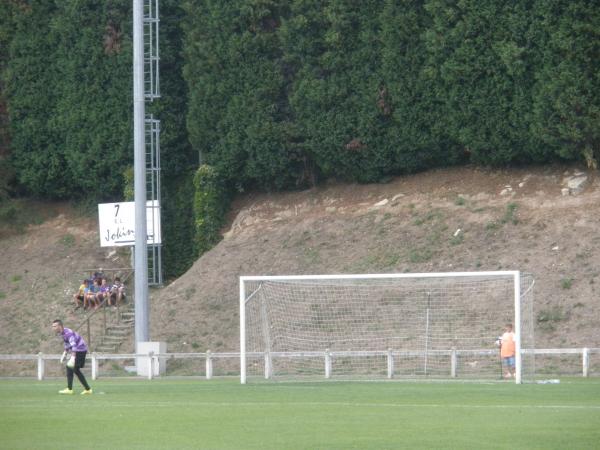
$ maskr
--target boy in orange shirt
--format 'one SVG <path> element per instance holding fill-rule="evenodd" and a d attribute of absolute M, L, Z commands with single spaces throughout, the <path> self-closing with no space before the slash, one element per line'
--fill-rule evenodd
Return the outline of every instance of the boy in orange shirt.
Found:
<path fill-rule="evenodd" d="M 516 354 L 515 336 L 513 329 L 512 324 L 506 324 L 505 331 L 499 339 L 498 337 L 498 345 L 500 345 L 500 355 L 504 366 L 506 370 L 504 377 L 508 379 L 515 377 L 515 352 Z"/>

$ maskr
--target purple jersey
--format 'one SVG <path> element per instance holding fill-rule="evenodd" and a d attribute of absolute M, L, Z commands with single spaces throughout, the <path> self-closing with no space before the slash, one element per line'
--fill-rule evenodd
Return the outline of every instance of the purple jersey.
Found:
<path fill-rule="evenodd" d="M 70 329 L 65 327 L 63 330 L 62 335 L 65 350 L 73 352 L 80 352 L 87 351 L 88 348 L 82 336 Z"/>

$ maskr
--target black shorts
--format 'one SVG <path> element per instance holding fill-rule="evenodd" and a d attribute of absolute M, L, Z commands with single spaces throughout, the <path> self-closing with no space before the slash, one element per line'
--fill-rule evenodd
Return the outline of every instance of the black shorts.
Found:
<path fill-rule="evenodd" d="M 83 351 L 79 352 L 75 352 L 75 368 L 83 368 L 85 365 L 87 351 Z"/>

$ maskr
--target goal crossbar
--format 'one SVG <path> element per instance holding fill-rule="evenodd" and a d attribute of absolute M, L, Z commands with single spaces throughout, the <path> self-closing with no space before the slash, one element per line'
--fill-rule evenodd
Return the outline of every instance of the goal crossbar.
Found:
<path fill-rule="evenodd" d="M 268 276 L 240 276 L 240 282 L 251 281 L 274 281 L 297 280 L 346 280 L 353 279 L 357 280 L 372 279 L 390 279 L 413 278 L 439 278 L 462 277 L 510 276 L 517 276 L 521 273 L 518 271 L 480 271 L 478 272 L 458 272 L 402 273 L 368 274 L 312 275 Z"/>

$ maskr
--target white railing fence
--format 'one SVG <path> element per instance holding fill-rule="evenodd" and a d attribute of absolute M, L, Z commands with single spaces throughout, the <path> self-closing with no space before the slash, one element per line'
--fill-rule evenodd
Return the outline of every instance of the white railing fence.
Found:
<path fill-rule="evenodd" d="M 189 361 L 195 362 L 189 373 L 174 372 L 167 374 L 201 376 L 209 380 L 215 376 L 215 363 L 226 362 L 227 370 L 220 369 L 218 376 L 239 376 L 240 352 L 215 353 L 210 351 L 202 353 L 126 354 L 116 354 L 94 353 L 88 354 L 87 360 L 91 369 L 91 378 L 95 380 L 102 376 L 109 377 L 114 376 L 115 369 L 110 366 L 117 363 L 119 376 L 124 374 L 122 364 L 128 361 L 144 363 L 149 370 L 146 370 L 148 379 L 153 379 L 159 374 L 167 375 L 164 369 L 167 365 Z M 524 355 L 535 355 L 535 378 L 563 375 L 576 375 L 584 377 L 600 376 L 600 348 L 557 348 L 555 349 L 522 349 Z M 261 372 L 266 380 L 273 376 L 273 359 L 287 359 L 316 358 L 322 361 L 322 378 L 332 378 L 332 367 L 336 358 L 353 357 L 357 358 L 378 356 L 386 360 L 387 378 L 394 378 L 397 358 L 422 356 L 422 352 L 403 352 L 388 350 L 384 351 L 338 352 L 326 350 L 319 352 L 292 352 L 246 353 L 246 357 L 250 360 L 263 362 L 253 373 Z M 31 365 L 35 366 L 38 381 L 50 375 L 58 376 L 62 374 L 62 367 L 59 363 L 61 354 L 0 354 L 0 377 L 32 377 Z M 437 355 L 446 355 L 448 362 L 448 378 L 461 378 L 457 370 L 458 360 L 461 356 L 472 355 L 497 355 L 497 350 L 461 350 L 452 349 L 445 351 L 437 351 Z M 52 370 L 46 369 L 49 362 L 53 365 Z M 17 364 L 9 367 L 9 361 Z M 157 370 L 161 365 L 163 370 Z"/>

